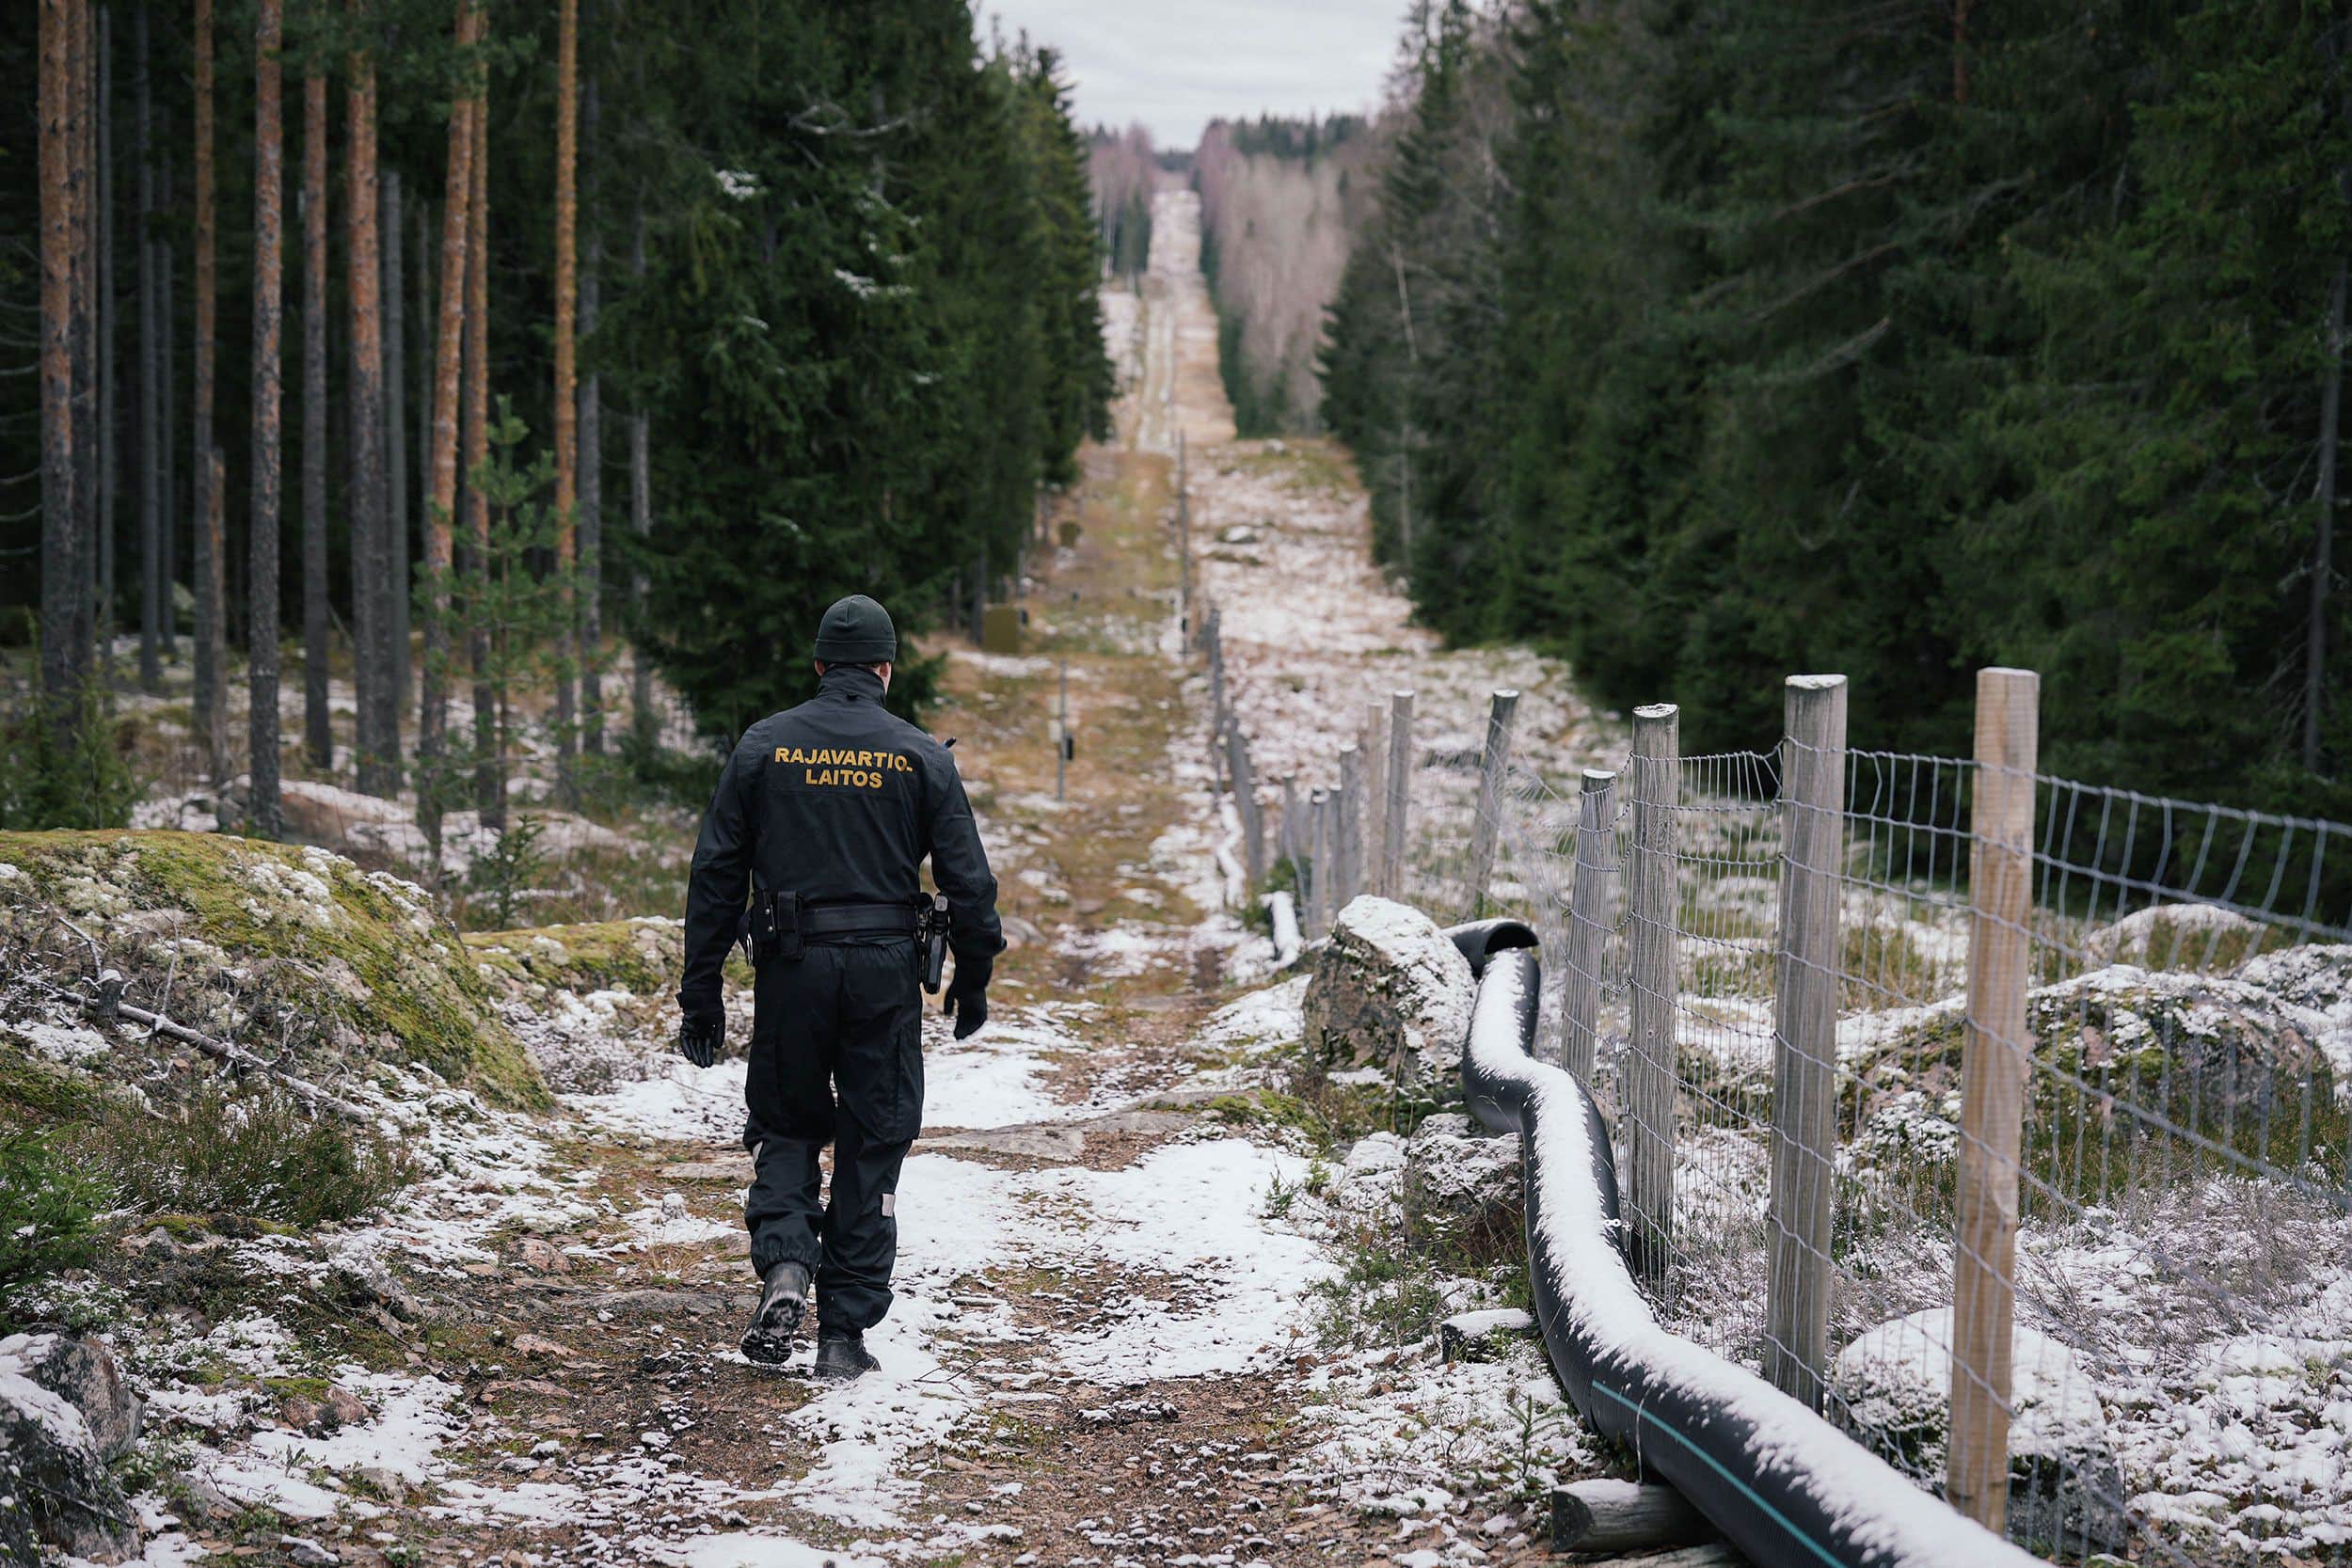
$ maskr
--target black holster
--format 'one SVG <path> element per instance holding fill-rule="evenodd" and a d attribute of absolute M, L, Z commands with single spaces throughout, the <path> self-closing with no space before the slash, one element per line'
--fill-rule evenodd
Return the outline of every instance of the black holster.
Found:
<path fill-rule="evenodd" d="M 928 992 L 936 994 L 941 988 L 947 951 L 948 927 L 948 901 L 945 894 L 934 894 L 929 906 L 923 911 L 918 924 L 919 950 L 922 956 L 922 987 Z"/>

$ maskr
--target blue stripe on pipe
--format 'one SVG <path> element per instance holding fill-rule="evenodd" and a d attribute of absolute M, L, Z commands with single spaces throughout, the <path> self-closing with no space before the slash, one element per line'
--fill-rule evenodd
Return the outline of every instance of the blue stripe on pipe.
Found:
<path fill-rule="evenodd" d="M 1595 1382 L 1592 1386 L 1595 1391 L 1609 1397 L 1633 1413 L 1637 1424 L 1645 1421 L 1660 1433 L 1676 1440 L 1687 1450 L 1696 1456 L 1781 1528 L 1793 1540 L 1803 1544 L 1830 1568 L 1843 1568 L 1840 1560 L 1802 1530 L 1741 1479 L 1685 1435 L 1667 1425 L 1656 1416 L 1604 1385 Z"/>

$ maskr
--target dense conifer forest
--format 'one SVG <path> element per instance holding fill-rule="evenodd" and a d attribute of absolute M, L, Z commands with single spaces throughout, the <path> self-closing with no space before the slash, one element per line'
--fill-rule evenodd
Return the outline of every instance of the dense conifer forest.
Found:
<path fill-rule="evenodd" d="M 1852 675 L 1858 743 L 1953 752 L 1963 746 L 1971 670 L 1998 661 L 2043 673 L 2045 760 L 2100 780 L 2343 816 L 2352 736 L 2336 515 L 2351 143 L 2344 17 L 2328 8 L 2270 4 L 1852 8 L 1804 1 L 1445 4 L 1416 11 L 1387 121 L 1376 213 L 1357 230 L 1325 330 L 1321 418 L 1352 447 L 1375 496 L 1378 544 L 1429 623 L 1457 640 L 1524 636 L 1562 650 L 1612 705 L 1674 699 L 1696 746 L 1766 745 L 1777 732 L 1780 675 L 1810 668 Z"/>
<path fill-rule="evenodd" d="M 712 736 L 726 736 L 802 689 L 815 616 L 839 592 L 876 593 L 915 627 L 955 614 L 1013 575 L 1043 487 L 1068 483 L 1079 440 L 1102 427 L 1111 388 L 1095 298 L 1102 244 L 1057 57 L 1026 42 L 984 46 L 961 0 L 758 8 L 727 16 L 723 46 L 665 8 L 585 0 L 527 6 L 497 0 L 199 0 L 195 7 L 46 0 L 0 43 L 0 86 L 13 110 L 0 167 L 0 332 L 8 358 L 0 380 L 0 627 L 10 688 L 0 824 L 37 825 L 107 816 L 87 785 L 109 751 L 108 691 L 156 682 L 175 649 L 193 643 L 195 725 L 223 779 L 253 758 L 259 797 L 276 776 L 279 626 L 306 693 L 297 730 L 313 767 L 328 765 L 327 670 L 348 668 L 358 689 L 358 784 L 380 795 L 433 778 L 420 808 L 464 797 L 485 741 L 438 721 L 448 694 L 472 688 L 478 721 L 516 682 L 553 688 L 552 731 L 565 757 L 651 738 L 605 733 L 613 649 L 633 642 Z M 227 690 L 251 681 L 253 735 L 229 734 Z"/>

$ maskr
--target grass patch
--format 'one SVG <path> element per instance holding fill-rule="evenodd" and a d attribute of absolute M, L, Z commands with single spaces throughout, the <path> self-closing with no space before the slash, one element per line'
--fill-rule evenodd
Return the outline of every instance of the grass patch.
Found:
<path fill-rule="evenodd" d="M 109 1197 L 105 1183 L 93 1178 L 50 1133 L 22 1132 L 0 1135 L 0 1327 L 9 1321 L 8 1302 L 20 1288 L 88 1259 L 95 1248 L 97 1218 Z"/>
<path fill-rule="evenodd" d="M 77 1132 L 71 1141 L 87 1165 L 125 1204 L 148 1214 L 230 1215 L 301 1229 L 354 1218 L 380 1205 L 414 1178 L 403 1154 L 373 1133 L 311 1115 L 289 1097 L 273 1089 L 235 1096 L 210 1089 L 195 1097 L 179 1114 L 154 1117 L 120 1110 Z"/>
<path fill-rule="evenodd" d="M 1449 1308 L 1425 1258 L 1369 1227 L 1343 1245 L 1339 1275 L 1314 1283 L 1309 1293 L 1312 1325 L 1318 1343 L 1327 1351 L 1376 1349 L 1415 1343 L 1434 1334 Z"/>

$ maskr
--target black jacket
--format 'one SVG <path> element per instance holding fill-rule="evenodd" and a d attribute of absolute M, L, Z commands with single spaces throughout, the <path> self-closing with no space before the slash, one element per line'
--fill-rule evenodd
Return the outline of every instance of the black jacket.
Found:
<path fill-rule="evenodd" d="M 919 864 L 930 856 L 935 886 L 950 900 L 950 946 L 960 965 L 992 959 L 1004 946 L 994 903 L 997 891 L 950 751 L 883 707 L 881 678 L 862 667 L 835 665 L 825 672 L 815 699 L 752 725 L 730 754 L 705 818 L 691 866 L 686 915 L 685 967 L 677 1000 L 688 1017 L 714 1017 L 721 1009 L 721 971 L 751 889 L 800 893 L 809 904 L 898 903 L 914 909 L 922 897 Z"/>

